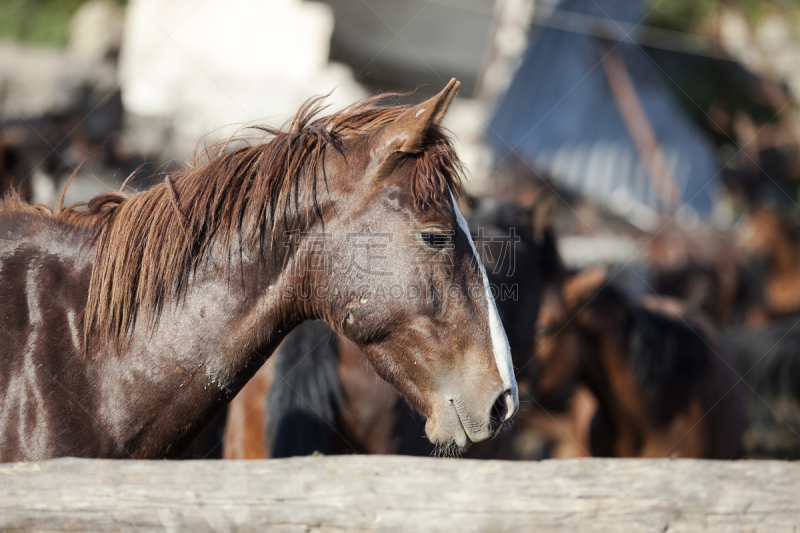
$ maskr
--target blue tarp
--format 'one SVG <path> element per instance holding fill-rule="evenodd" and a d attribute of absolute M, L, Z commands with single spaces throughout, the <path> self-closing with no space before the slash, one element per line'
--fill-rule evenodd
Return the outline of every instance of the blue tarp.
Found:
<path fill-rule="evenodd" d="M 713 147 L 677 101 L 671 90 L 670 82 L 648 56 L 634 43 L 603 40 L 594 35 L 539 26 L 532 32 L 528 49 L 506 93 L 500 98 L 487 132 L 487 140 L 498 158 L 503 158 L 513 150 L 536 168 L 546 171 L 557 184 L 612 206 L 617 210 L 644 208 L 663 212 L 660 199 L 612 96 L 601 59 L 613 45 L 623 59 L 639 98 L 680 189 L 686 210 L 702 218 L 707 218 L 711 213 L 713 200 L 717 194 L 719 165 Z M 641 0 L 563 0 L 556 9 L 562 20 L 569 12 L 606 18 L 609 27 L 620 30 L 609 18 L 627 24 L 643 23 L 644 10 Z"/>

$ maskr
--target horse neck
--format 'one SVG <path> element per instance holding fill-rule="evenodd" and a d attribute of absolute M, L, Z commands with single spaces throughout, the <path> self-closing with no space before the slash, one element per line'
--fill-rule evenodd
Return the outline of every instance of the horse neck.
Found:
<path fill-rule="evenodd" d="M 117 397 L 106 400 L 119 405 L 124 414 L 117 438 L 128 454 L 138 457 L 158 457 L 177 451 L 230 401 L 261 366 L 294 326 L 309 318 L 307 310 L 288 297 L 290 287 L 308 283 L 293 266 L 306 257 L 279 244 L 264 253 L 256 249 L 238 249 L 229 256 L 223 246 L 212 246 L 210 257 L 202 262 L 189 280 L 184 296 L 166 305 L 154 326 L 149 326 L 146 315 L 137 322 L 126 350 L 113 352 L 101 363 L 100 378 L 126 372 L 136 376 L 136 385 L 112 391 Z"/>

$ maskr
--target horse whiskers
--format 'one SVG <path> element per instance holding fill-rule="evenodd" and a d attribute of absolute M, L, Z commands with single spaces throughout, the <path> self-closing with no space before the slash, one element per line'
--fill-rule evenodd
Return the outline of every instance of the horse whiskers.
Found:
<path fill-rule="evenodd" d="M 454 458 L 460 458 L 467 449 L 460 446 L 453 441 L 449 442 L 444 444 L 436 444 L 432 454 L 433 457 Z"/>
<path fill-rule="evenodd" d="M 497 438 L 499 436 L 512 431 L 516 425 L 515 420 L 511 419 L 503 423 L 493 438 Z"/>

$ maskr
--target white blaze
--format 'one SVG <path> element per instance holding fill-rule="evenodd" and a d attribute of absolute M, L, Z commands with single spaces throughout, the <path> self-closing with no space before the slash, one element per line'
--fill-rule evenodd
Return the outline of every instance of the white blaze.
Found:
<path fill-rule="evenodd" d="M 459 209 L 456 200 L 450 190 L 451 199 L 458 223 L 468 240 L 481 273 L 484 285 L 487 304 L 489 327 L 495 361 L 503 384 L 505 388 L 511 390 L 511 399 L 512 405 L 508 405 L 508 412 L 505 418 L 509 418 L 515 414 L 519 406 L 518 389 L 515 378 L 509 344 L 503 327 L 490 289 L 487 275 L 483 264 L 472 240 L 470 230 L 466 221 Z"/>

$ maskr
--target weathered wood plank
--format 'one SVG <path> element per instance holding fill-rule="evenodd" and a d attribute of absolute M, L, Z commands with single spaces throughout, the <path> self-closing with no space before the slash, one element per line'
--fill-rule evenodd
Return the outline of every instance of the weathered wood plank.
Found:
<path fill-rule="evenodd" d="M 524 531 L 794 531 L 800 529 L 800 464 L 774 461 L 618 460 L 587 459 L 534 462 L 477 461 L 377 456 L 339 456 L 257 461 L 123 461 L 69 459 L 0 465 L 0 530 L 81 530 L 262 531 Z"/>

